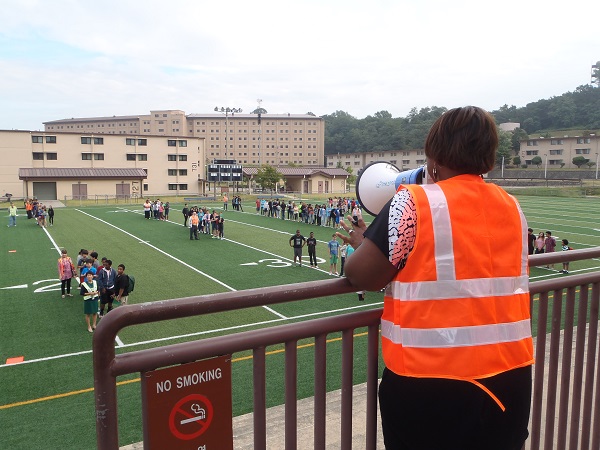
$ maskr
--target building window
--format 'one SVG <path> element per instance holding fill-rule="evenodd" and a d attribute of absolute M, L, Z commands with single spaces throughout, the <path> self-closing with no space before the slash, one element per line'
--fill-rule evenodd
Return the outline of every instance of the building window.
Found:
<path fill-rule="evenodd" d="M 132 138 L 126 138 L 126 145 L 129 145 L 134 146 L 136 142 L 136 139 Z"/>
<path fill-rule="evenodd" d="M 532 150 L 534 151 L 526 151 L 526 155 L 529 156 L 533 156 L 538 155 L 538 151 L 536 150 Z"/>
<path fill-rule="evenodd" d="M 168 161 L 176 161 L 177 159 L 177 155 L 175 154 L 168 154 Z"/>
<path fill-rule="evenodd" d="M 81 144 L 91 144 L 91 137 L 81 137 Z"/>
<path fill-rule="evenodd" d="M 43 143 L 43 136 L 32 136 L 32 143 Z"/>
<path fill-rule="evenodd" d="M 168 189 L 171 190 L 177 190 L 178 186 L 178 185 L 174 183 L 172 184 L 168 184 Z"/>
<path fill-rule="evenodd" d="M 561 139 L 551 139 L 551 145 L 563 145 L 563 140 Z"/>
<path fill-rule="evenodd" d="M 148 159 L 147 154 L 140 154 L 136 155 L 138 156 L 138 161 L 147 161 Z"/>
<path fill-rule="evenodd" d="M 46 159 L 49 160 L 57 160 L 57 153 L 46 153 Z"/>
<path fill-rule="evenodd" d="M 537 146 L 538 144 L 538 142 L 534 140 L 528 140 L 527 142 L 527 146 Z"/>
<path fill-rule="evenodd" d="M 559 155 L 563 154 L 563 149 L 559 149 L 555 150 L 550 150 L 550 155 Z"/>
<path fill-rule="evenodd" d="M 175 140 L 168 140 L 168 146 L 170 146 L 175 147 L 177 143 L 177 141 Z"/>
<path fill-rule="evenodd" d="M 42 152 L 33 152 L 33 160 L 43 160 L 44 158 L 44 153 Z"/>
<path fill-rule="evenodd" d="M 187 169 L 179 169 L 179 175 L 182 176 L 187 176 L 187 171 L 188 173 Z"/>
<path fill-rule="evenodd" d="M 102 137 L 95 137 L 94 140 L 94 144 L 99 145 L 103 145 L 104 142 Z"/>
<path fill-rule="evenodd" d="M 92 160 L 92 154 L 90 153 L 82 153 L 82 160 Z"/>
<path fill-rule="evenodd" d="M 94 153 L 93 155 L 93 159 L 96 160 L 104 160 L 104 153 Z"/>
<path fill-rule="evenodd" d="M 586 149 L 576 149 L 575 152 L 577 154 L 590 154 L 590 150 L 592 150 L 588 148 Z"/>
<path fill-rule="evenodd" d="M 46 136 L 46 143 L 50 143 L 54 144 L 58 141 L 56 141 L 56 136 Z"/>
<path fill-rule="evenodd" d="M 577 138 L 577 144 L 591 143 L 591 138 Z"/>
<path fill-rule="evenodd" d="M 127 154 L 126 156 L 126 160 L 129 161 L 135 161 L 136 159 L 136 155 L 134 154 Z"/>
<path fill-rule="evenodd" d="M 168 169 L 168 176 L 176 176 L 177 174 L 177 169 Z"/>
<path fill-rule="evenodd" d="M 147 146 L 147 139 L 138 139 L 138 146 Z"/>
<path fill-rule="evenodd" d="M 179 157 L 179 161 L 187 161 L 187 155 L 178 155 Z"/>
<path fill-rule="evenodd" d="M 179 147 L 187 147 L 187 140 L 180 140 L 178 141 L 179 143 Z"/>
<path fill-rule="evenodd" d="M 148 184 L 144 184 L 143 186 L 143 190 L 146 191 L 150 190 L 149 189 L 149 185 Z"/>

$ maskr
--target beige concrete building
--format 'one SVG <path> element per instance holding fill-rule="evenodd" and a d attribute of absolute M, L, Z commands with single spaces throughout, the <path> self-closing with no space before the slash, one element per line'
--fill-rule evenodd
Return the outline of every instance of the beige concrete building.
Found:
<path fill-rule="evenodd" d="M 194 114 L 187 115 L 182 110 L 152 110 L 149 115 L 62 119 L 43 123 L 47 132 L 87 133 L 140 136 L 151 135 L 204 138 L 206 142 L 206 164 L 214 159 L 235 159 L 240 165 L 258 165 L 267 164 L 276 166 L 290 164 L 319 167 L 324 165 L 324 119 L 309 115 L 287 114 L 262 114 L 260 118 L 257 114 L 228 113 Z"/>
<path fill-rule="evenodd" d="M 520 152 L 521 164 L 529 166 L 533 165 L 532 159 L 537 156 L 541 158 L 543 167 L 548 168 L 564 168 L 568 169 L 577 167 L 572 161 L 574 157 L 582 156 L 587 159 L 597 167 L 600 150 L 600 137 L 594 134 L 587 136 L 569 136 L 567 135 L 559 137 L 536 137 L 531 136 L 527 139 L 520 142 Z"/>
<path fill-rule="evenodd" d="M 17 197 L 36 197 L 47 200 L 58 199 L 131 196 L 140 197 L 163 194 L 182 195 L 200 195 L 206 187 L 205 179 L 205 140 L 200 137 L 111 135 L 80 132 L 49 132 L 0 130 L 0 157 L 3 163 L 0 169 L 0 195 L 10 193 Z"/>
<path fill-rule="evenodd" d="M 327 168 L 338 167 L 340 166 L 344 168 L 351 167 L 353 170 L 353 174 L 356 174 L 371 162 L 380 161 L 384 161 L 393 164 L 402 170 L 415 169 L 425 164 L 425 153 L 423 149 L 416 149 L 412 150 L 395 150 L 368 152 L 361 152 L 340 154 L 326 155 L 327 163 Z"/>

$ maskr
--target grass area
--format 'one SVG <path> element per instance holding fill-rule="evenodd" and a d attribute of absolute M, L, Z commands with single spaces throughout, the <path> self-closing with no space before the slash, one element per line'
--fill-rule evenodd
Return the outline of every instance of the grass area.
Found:
<path fill-rule="evenodd" d="M 20 215 L 16 228 L 0 227 L 0 300 L 3 306 L 0 321 L 0 425 L 2 448 L 19 449 L 37 448 L 84 449 L 95 447 L 95 426 L 91 353 L 91 336 L 86 329 L 80 297 L 61 299 L 56 266 L 60 248 L 66 248 L 74 259 L 79 248 L 95 250 L 113 260 L 114 265 L 125 263 L 127 272 L 136 276 L 136 288 L 129 302 L 138 303 L 329 278 L 327 264 L 320 265 L 327 270 L 292 267 L 288 239 L 297 227 L 306 237 L 311 230 L 318 240 L 317 256 L 324 258 L 332 229 L 257 216 L 250 198 L 244 200 L 246 213 L 230 211 L 225 213 L 225 241 L 202 236 L 199 241 L 190 241 L 188 229 L 182 227 L 181 202 L 173 203 L 169 222 L 145 220 L 141 208 L 124 205 L 92 205 L 56 209 L 55 226 L 43 230 Z M 280 318 L 263 307 L 125 328 L 118 336 L 125 345 L 116 351 L 123 352 L 233 332 L 224 328 L 249 329 L 280 324 Z M 530 225 L 536 232 L 550 230 L 560 238 L 566 237 L 573 248 L 585 248 L 598 245 L 600 212 L 596 205 L 598 199 L 519 196 Z M 119 377 L 120 445 L 141 441 L 141 402 L 138 375 Z M 332 311 L 358 306 L 356 295 L 349 294 L 272 306 L 274 310 L 288 318 L 286 322 L 304 320 L 303 314 L 318 313 L 323 316 L 341 313 Z M 247 413 L 251 407 L 251 362 L 242 355 L 232 355 L 234 414 Z M 283 400 L 282 377 L 284 356 L 279 347 L 267 349 L 268 405 L 280 404 Z M 309 345 L 298 350 L 299 396 L 312 395 L 314 353 Z M 338 336 L 330 335 L 328 345 L 328 390 L 338 389 L 341 382 Z M 355 382 L 363 382 L 367 336 L 357 330 L 355 337 Z M 598 261 L 571 262 L 571 274 L 598 269 Z M 534 281 L 562 275 L 544 268 L 532 268 L 530 278 Z M 381 307 L 381 293 L 368 293 L 364 308 Z M 5 365 L 6 358 L 24 356 L 26 364 Z M 216 202 L 207 206 L 220 208 L 223 204 Z"/>

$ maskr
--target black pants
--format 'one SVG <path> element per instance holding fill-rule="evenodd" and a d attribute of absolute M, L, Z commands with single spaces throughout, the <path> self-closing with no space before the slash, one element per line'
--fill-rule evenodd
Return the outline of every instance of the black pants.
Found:
<path fill-rule="evenodd" d="M 520 450 L 528 435 L 531 394 L 531 366 L 509 371 L 493 377 L 477 380 L 497 396 L 506 408 L 504 412 L 492 398 L 478 386 L 466 381 L 442 379 L 402 377 L 385 368 L 379 388 L 379 397 L 383 432 L 386 449 L 419 450 Z"/>
<path fill-rule="evenodd" d="M 317 264 L 316 254 L 316 250 L 309 247 L 308 250 L 309 258 L 311 267 L 312 265 L 316 266 Z"/>
<path fill-rule="evenodd" d="M 104 314 L 105 305 L 108 304 L 107 311 L 108 312 L 110 312 L 113 308 L 113 302 L 115 294 L 114 285 L 112 289 L 106 288 L 105 290 L 100 296 L 100 307 L 101 315 Z"/>
<path fill-rule="evenodd" d="M 192 240 L 195 238 L 197 241 L 198 239 L 198 226 L 196 225 L 192 225 L 190 228 L 190 240 Z"/>
<path fill-rule="evenodd" d="M 65 295 L 65 289 L 67 294 L 70 294 L 71 288 L 71 282 L 72 278 L 68 278 L 70 279 L 62 280 L 61 281 L 61 291 L 62 295 Z"/>

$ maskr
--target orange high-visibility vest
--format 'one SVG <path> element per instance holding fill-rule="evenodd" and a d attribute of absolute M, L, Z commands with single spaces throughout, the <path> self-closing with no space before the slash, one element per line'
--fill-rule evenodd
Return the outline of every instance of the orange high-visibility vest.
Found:
<path fill-rule="evenodd" d="M 417 232 L 414 246 L 405 265 L 386 289 L 381 326 L 383 356 L 386 366 L 396 374 L 407 376 L 459 379 L 473 382 L 477 379 L 493 376 L 512 369 L 533 364 L 533 358 L 528 287 L 528 253 L 526 220 L 516 200 L 495 185 L 487 184 L 477 175 L 460 175 L 432 185 L 409 185 L 399 187 L 408 189 L 415 201 L 417 210 Z"/>
<path fill-rule="evenodd" d="M 192 225 L 198 225 L 199 223 L 199 217 L 196 215 L 192 215 L 190 220 Z"/>

